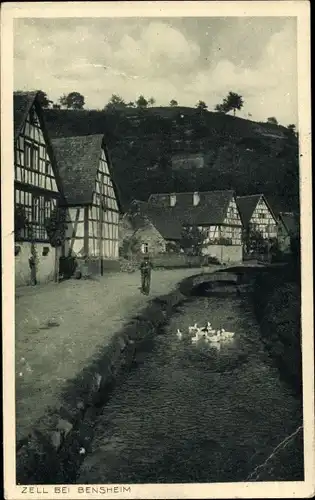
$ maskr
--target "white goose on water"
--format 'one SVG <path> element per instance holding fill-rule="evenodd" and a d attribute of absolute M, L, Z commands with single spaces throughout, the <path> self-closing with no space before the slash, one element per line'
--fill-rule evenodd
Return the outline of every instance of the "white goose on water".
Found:
<path fill-rule="evenodd" d="M 212 335 L 208 337 L 210 342 L 214 343 L 219 342 L 220 342 L 221 338 L 219 334 L 217 333 L 215 334 L 210 334 Z"/>
<path fill-rule="evenodd" d="M 225 331 L 223 328 L 221 331 L 221 335 L 223 339 L 226 339 L 234 337 L 234 332 Z"/>
<path fill-rule="evenodd" d="M 199 329 L 197 324 L 196 322 L 194 326 L 189 326 L 188 331 L 189 329 L 189 333 L 193 333 L 198 331 Z"/>
<path fill-rule="evenodd" d="M 233 338 L 235 334 L 234 332 L 227 332 L 229 331 L 225 332 L 226 339 L 227 338 Z"/>

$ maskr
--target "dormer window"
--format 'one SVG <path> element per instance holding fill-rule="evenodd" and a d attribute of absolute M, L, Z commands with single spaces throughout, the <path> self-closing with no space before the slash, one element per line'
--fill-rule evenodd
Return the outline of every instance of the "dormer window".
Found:
<path fill-rule="evenodd" d="M 193 195 L 193 206 L 197 206 L 199 204 L 200 200 L 200 196 L 198 192 L 194 192 Z"/>
<path fill-rule="evenodd" d="M 176 194 L 171 194 L 170 197 L 170 205 L 171 207 L 175 206 L 176 202 Z"/>

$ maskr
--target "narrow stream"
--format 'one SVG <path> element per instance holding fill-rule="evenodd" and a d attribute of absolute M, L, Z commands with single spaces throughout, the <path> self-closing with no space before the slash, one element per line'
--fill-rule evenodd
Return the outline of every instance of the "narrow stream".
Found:
<path fill-rule="evenodd" d="M 185 301 L 171 319 L 164 332 L 153 340 L 153 344 L 147 346 L 147 352 L 139 354 L 136 367 L 131 371 L 128 378 L 113 394 L 98 420 L 91 449 L 81 467 L 76 483 L 167 483 L 244 481 L 257 465 L 261 464 L 278 444 L 302 423 L 301 403 L 282 379 L 265 350 L 260 339 L 259 328 L 248 304 L 248 300 L 233 293 L 222 295 L 199 296 Z M 176 335 L 177 327 L 184 332 L 195 323 L 203 326 L 209 320 L 213 327 L 235 332 L 235 337 L 218 347 L 200 343 L 193 346 L 188 335 L 180 341 Z M 304 480 L 291 470 L 286 479 Z"/>

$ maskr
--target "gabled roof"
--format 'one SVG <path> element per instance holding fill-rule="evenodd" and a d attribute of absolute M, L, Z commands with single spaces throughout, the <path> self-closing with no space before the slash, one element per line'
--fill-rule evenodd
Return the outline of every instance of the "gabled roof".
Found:
<path fill-rule="evenodd" d="M 97 135 L 93 135 L 61 138 L 51 140 L 59 172 L 63 183 L 63 187 L 67 203 L 71 205 L 89 204 L 92 203 L 97 171 L 99 164 L 102 146 L 104 149 L 116 196 L 118 205 L 120 208 L 119 197 L 112 176 L 111 162 L 104 144 L 104 137 L 101 133 Z"/>
<path fill-rule="evenodd" d="M 19 92 L 13 92 L 13 104 L 14 126 L 14 144 L 15 144 L 22 130 L 28 115 L 33 105 L 34 106 L 41 128 L 51 163 L 58 189 L 63 197 L 63 187 L 56 164 L 55 156 L 52 147 L 51 141 L 48 134 L 41 104 L 38 99 L 38 91 L 26 92 Z"/>
<path fill-rule="evenodd" d="M 180 239 L 182 229 L 181 224 L 173 210 L 164 207 L 151 205 L 146 202 L 135 200 L 130 204 L 130 212 L 137 213 L 139 217 L 134 217 L 133 221 L 135 230 L 138 229 L 138 224 L 142 224 L 146 219 L 150 221 L 165 240 L 173 240 Z"/>
<path fill-rule="evenodd" d="M 262 196 L 261 194 L 253 194 L 255 195 L 240 196 L 236 198 L 237 205 L 240 213 L 243 224 L 246 226 L 248 225 L 255 209 Z"/>
<path fill-rule="evenodd" d="M 229 203 L 234 196 L 234 192 L 231 190 L 217 190 L 219 191 L 196 192 L 200 200 L 197 206 L 193 206 L 193 192 L 177 193 L 166 193 L 152 194 L 149 198 L 148 203 L 151 205 L 156 205 L 173 209 L 173 213 L 183 214 L 183 218 L 192 223 L 201 225 L 206 224 L 218 224 L 223 223 L 226 216 Z M 170 197 L 172 194 L 176 196 L 176 203 L 174 207 L 170 207 Z"/>
<path fill-rule="evenodd" d="M 299 227 L 299 222 L 298 218 L 294 213 L 284 212 L 280 212 L 279 215 L 279 219 L 281 220 L 287 231 L 290 236 L 295 236 L 298 234 L 299 230 L 298 225 Z"/>
<path fill-rule="evenodd" d="M 14 140 L 16 140 L 20 133 L 25 121 L 28 114 L 37 96 L 37 92 L 35 91 L 33 92 L 14 92 L 13 97 L 14 121 Z"/>
<path fill-rule="evenodd" d="M 271 214 L 276 222 L 277 219 L 271 207 L 266 198 L 263 194 L 252 194 L 254 195 L 241 196 L 237 197 L 236 200 L 237 204 L 242 220 L 244 226 L 248 225 L 250 221 L 254 211 L 259 201 L 263 199 Z"/>
<path fill-rule="evenodd" d="M 177 203 L 173 208 L 169 204 L 169 198 L 172 193 L 151 195 L 148 202 L 134 201 L 131 205 L 131 211 L 137 209 L 140 215 L 147 216 L 152 223 L 164 238 L 170 240 L 180 239 L 183 226 L 188 225 L 207 225 L 222 224 L 226 217 L 228 205 L 234 195 L 234 191 L 214 191 L 210 192 L 198 192 L 200 199 L 198 206 L 193 206 L 193 193 L 176 193 Z"/>

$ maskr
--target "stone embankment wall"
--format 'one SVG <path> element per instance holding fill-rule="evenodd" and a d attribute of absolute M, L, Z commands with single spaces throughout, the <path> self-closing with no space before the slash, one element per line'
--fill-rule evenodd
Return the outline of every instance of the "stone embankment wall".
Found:
<path fill-rule="evenodd" d="M 93 429 L 95 421 L 102 408 L 106 403 L 115 385 L 124 379 L 127 375 L 134 362 L 146 348 L 146 344 L 163 326 L 178 304 L 184 299 L 184 294 L 177 290 L 170 294 L 151 301 L 147 308 L 126 325 L 124 329 L 116 335 L 112 342 L 104 348 L 102 356 L 94 361 L 90 366 L 83 369 L 80 375 L 65 388 L 63 406 L 59 408 L 53 408 L 38 422 L 34 422 L 34 430 L 24 441 L 17 444 L 16 462 L 17 476 L 17 484 L 60 484 L 74 482 L 77 471 L 87 452 L 93 436 Z"/>

